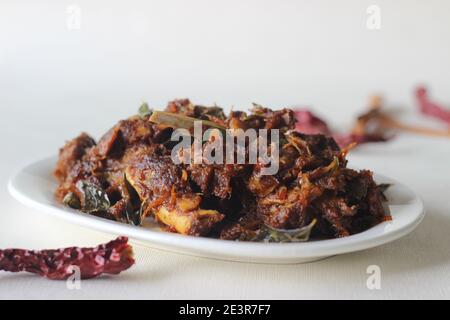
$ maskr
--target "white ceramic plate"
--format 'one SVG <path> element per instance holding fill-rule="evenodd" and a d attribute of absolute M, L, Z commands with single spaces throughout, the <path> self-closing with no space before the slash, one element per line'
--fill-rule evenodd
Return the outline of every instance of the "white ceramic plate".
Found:
<path fill-rule="evenodd" d="M 362 250 L 378 246 L 397 239 L 412 231 L 421 221 L 424 215 L 423 203 L 412 190 L 398 182 L 380 175 L 375 175 L 376 183 L 393 183 L 386 193 L 388 204 L 393 220 L 388 222 L 384 222 L 364 232 L 344 238 L 296 243 L 264 243 L 240 242 L 187 236 L 161 231 L 158 226 L 148 220 L 143 228 L 112 221 L 81 213 L 56 203 L 53 194 L 57 183 L 51 175 L 56 162 L 56 157 L 51 157 L 33 163 L 19 170 L 9 181 L 9 190 L 12 196 L 24 204 L 43 212 L 76 224 L 117 235 L 124 235 L 151 247 L 185 254 L 218 259 L 235 261 L 265 263 L 297 263 L 308 262 L 334 255 Z"/>

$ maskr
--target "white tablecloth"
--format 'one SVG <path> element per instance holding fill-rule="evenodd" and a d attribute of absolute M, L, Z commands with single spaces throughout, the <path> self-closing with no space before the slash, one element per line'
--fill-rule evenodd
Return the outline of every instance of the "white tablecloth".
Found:
<path fill-rule="evenodd" d="M 338 4 L 334 1 L 276 1 L 258 2 L 226 1 L 217 7 L 210 2 L 196 1 L 155 1 L 123 6 L 106 1 L 78 1 L 83 17 L 80 30 L 66 30 L 66 7 L 60 2 L 34 2 L 18 1 L 2 2 L 0 11 L 0 247 L 53 248 L 72 245 L 91 246 L 110 240 L 112 236 L 69 224 L 46 216 L 15 201 L 7 192 L 7 179 L 22 164 L 56 153 L 64 141 L 85 130 L 97 137 L 118 120 L 134 113 L 142 98 L 147 98 L 152 106 L 176 97 L 189 96 L 199 102 L 241 106 L 254 101 L 273 106 L 282 106 L 300 102 L 315 105 L 315 110 L 343 128 L 364 103 L 366 95 L 377 90 L 387 95 L 389 106 L 403 106 L 405 119 L 432 126 L 441 124 L 406 116 L 414 113 L 411 90 L 418 81 L 427 81 L 441 101 L 449 101 L 449 51 L 448 2 L 379 1 L 383 16 L 381 31 L 365 30 L 366 4 L 351 0 Z M 156 298 L 160 299 L 235 298 L 301 299 L 308 298 L 378 299 L 401 298 L 450 298 L 450 140 L 400 134 L 389 143 L 363 146 L 349 154 L 350 166 L 364 167 L 394 178 L 413 188 L 424 200 L 428 215 L 414 232 L 395 242 L 370 250 L 337 256 L 313 263 L 294 265 L 267 265 L 217 261 L 159 251 L 135 244 L 136 265 L 118 277 L 105 277 L 81 282 L 81 290 L 68 290 L 65 282 L 45 280 L 32 275 L 0 273 L 0 298 Z M 369 290 L 366 285 L 369 265 L 379 265 L 381 272 L 381 290 Z"/>

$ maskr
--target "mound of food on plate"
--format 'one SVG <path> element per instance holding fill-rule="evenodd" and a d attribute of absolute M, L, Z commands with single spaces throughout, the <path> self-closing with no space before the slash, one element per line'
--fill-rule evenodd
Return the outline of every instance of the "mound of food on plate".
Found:
<path fill-rule="evenodd" d="M 140 225 L 148 218 L 153 218 L 167 231 L 188 235 L 232 240 L 285 242 L 344 237 L 364 231 L 389 218 L 383 207 L 385 185 L 377 185 L 370 171 L 348 169 L 346 157 L 349 147 L 340 148 L 332 136 L 321 134 L 308 134 L 297 131 L 295 114 L 291 109 L 272 110 L 256 104 L 250 112 L 233 111 L 226 115 L 218 106 L 206 107 L 192 104 L 188 99 L 171 101 L 164 111 L 151 111 L 145 103 L 141 106 L 139 114 L 119 122 L 97 141 L 84 132 L 66 144 L 60 151 L 54 174 L 59 184 L 55 194 L 59 202 L 86 213 L 129 224 Z M 254 129 L 258 132 L 278 133 L 278 169 L 275 174 L 263 174 L 266 163 L 258 158 L 255 163 L 246 160 L 237 163 L 181 162 L 174 161 L 174 149 L 177 143 L 170 138 L 176 129 L 184 129 L 191 132 L 195 121 L 201 121 L 203 129 L 212 128 L 220 132 L 225 130 Z M 202 152 L 215 143 L 217 136 L 211 135 L 210 139 L 199 141 Z M 249 153 L 250 145 L 243 152 Z M 192 148 L 196 144 L 192 138 Z M 223 156 L 231 156 L 225 151 Z"/>

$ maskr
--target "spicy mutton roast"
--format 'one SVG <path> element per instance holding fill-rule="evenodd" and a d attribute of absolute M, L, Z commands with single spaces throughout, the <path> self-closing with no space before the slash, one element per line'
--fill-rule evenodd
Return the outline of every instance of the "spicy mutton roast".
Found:
<path fill-rule="evenodd" d="M 61 148 L 54 174 L 59 183 L 56 193 L 57 200 L 71 207 L 93 215 L 140 226 L 145 218 L 153 217 L 168 231 L 189 235 L 235 240 L 287 241 L 297 238 L 285 237 L 281 230 L 299 229 L 307 231 L 306 237 L 319 238 L 343 237 L 363 231 L 385 220 L 383 189 L 374 182 L 371 171 L 357 171 L 347 168 L 346 150 L 341 150 L 332 138 L 322 135 L 307 135 L 294 131 L 295 121 L 293 112 L 289 109 L 275 111 L 255 105 L 250 113 L 235 111 L 226 116 L 220 107 L 195 106 L 188 99 L 171 101 L 164 112 L 152 112 L 144 105 L 140 110 L 140 114 L 121 121 L 107 132 L 97 143 L 84 132 Z M 279 129 L 279 170 L 273 175 L 261 175 L 262 163 L 221 164 L 204 162 L 175 164 L 171 155 L 175 144 L 170 138 L 175 128 L 190 128 L 191 120 L 202 120 L 202 125 L 222 129 L 267 129 L 269 133 L 275 129 Z M 207 148 L 212 141 L 202 141 L 201 148 Z"/>

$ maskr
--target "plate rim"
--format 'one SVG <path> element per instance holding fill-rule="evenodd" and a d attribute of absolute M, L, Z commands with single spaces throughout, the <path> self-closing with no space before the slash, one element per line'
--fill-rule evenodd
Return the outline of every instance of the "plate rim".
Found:
<path fill-rule="evenodd" d="M 54 155 L 26 163 L 12 173 L 8 181 L 8 190 L 12 197 L 21 203 L 40 212 L 69 222 L 84 227 L 116 235 L 125 234 L 131 239 L 135 239 L 146 244 L 151 247 L 184 254 L 231 261 L 272 261 L 268 263 L 287 263 L 280 260 L 293 261 L 312 258 L 318 258 L 370 249 L 396 240 L 413 231 L 421 222 L 426 214 L 422 199 L 411 188 L 396 180 L 374 172 L 375 177 L 391 181 L 412 195 L 413 205 L 418 206 L 416 217 L 400 228 L 394 229 L 387 233 L 376 234 L 368 237 L 366 232 L 378 227 L 385 227 L 390 221 L 386 221 L 363 232 L 343 238 L 291 243 L 277 243 L 243 242 L 202 237 L 187 236 L 168 232 L 151 230 L 85 214 L 73 209 L 63 207 L 55 202 L 53 205 L 44 203 L 21 191 L 16 185 L 18 180 L 29 167 L 46 164 L 51 161 L 55 163 L 58 156 Z M 222 247 L 219 252 L 211 252 L 218 246 Z"/>

